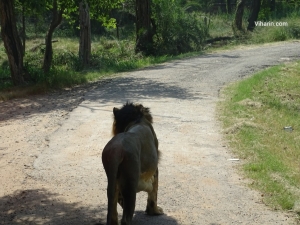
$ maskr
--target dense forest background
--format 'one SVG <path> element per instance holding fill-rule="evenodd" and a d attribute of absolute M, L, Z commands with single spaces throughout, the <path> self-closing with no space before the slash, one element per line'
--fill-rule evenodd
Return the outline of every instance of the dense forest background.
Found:
<path fill-rule="evenodd" d="M 128 70 L 163 61 L 172 57 L 193 52 L 199 52 L 211 47 L 230 46 L 242 43 L 247 44 L 260 43 L 300 38 L 300 0 L 166 0 L 64 0 L 0 0 L 1 43 L 0 48 L 0 90 L 9 90 L 14 86 L 38 86 L 43 88 L 68 86 L 89 81 L 109 73 Z M 270 22 L 280 22 L 283 26 L 256 26 L 255 21 Z"/>

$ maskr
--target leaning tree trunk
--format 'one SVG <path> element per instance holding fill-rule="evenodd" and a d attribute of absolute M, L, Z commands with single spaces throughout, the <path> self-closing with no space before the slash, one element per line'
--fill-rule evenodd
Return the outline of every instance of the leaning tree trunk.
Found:
<path fill-rule="evenodd" d="M 243 31 L 242 22 L 244 10 L 245 2 L 245 0 L 240 0 L 237 5 L 236 14 L 235 12 L 235 17 L 233 25 L 234 29 L 237 29 L 239 31 Z"/>
<path fill-rule="evenodd" d="M 253 31 L 255 28 L 255 21 L 257 21 L 258 15 L 260 10 L 261 0 L 252 0 L 252 4 L 250 18 L 249 16 L 247 30 L 249 31 Z"/>
<path fill-rule="evenodd" d="M 52 63 L 53 53 L 52 42 L 52 38 L 54 31 L 61 22 L 62 20 L 63 9 L 58 10 L 57 0 L 53 0 L 53 10 L 52 14 L 53 14 L 52 20 L 50 26 L 46 35 L 45 42 L 46 47 L 45 50 L 44 56 L 43 69 L 45 73 L 48 73 L 50 70 Z"/>
<path fill-rule="evenodd" d="M 154 33 L 151 26 L 151 0 L 136 0 L 136 49 L 135 47 L 136 52 L 142 52 L 146 54 L 152 54 L 153 52 L 153 37 Z"/>
<path fill-rule="evenodd" d="M 80 34 L 79 53 L 79 59 L 83 67 L 87 67 L 89 65 L 91 52 L 91 31 L 90 18 L 89 7 L 87 3 L 82 1 L 79 6 L 80 26 Z"/>
<path fill-rule="evenodd" d="M 0 11 L 1 33 L 2 37 L 8 58 L 11 75 L 14 86 L 15 85 L 25 84 L 24 78 L 23 59 L 23 52 L 22 47 L 21 40 L 18 34 L 17 29 L 14 11 L 14 0 L 0 0 Z"/>

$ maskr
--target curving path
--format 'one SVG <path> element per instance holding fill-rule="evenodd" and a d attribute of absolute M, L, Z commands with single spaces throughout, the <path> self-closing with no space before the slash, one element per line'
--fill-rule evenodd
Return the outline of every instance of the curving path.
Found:
<path fill-rule="evenodd" d="M 184 60 L 180 60 L 141 70 L 122 74 L 98 82 L 57 93 L 0 103 L 0 162 L 1 170 L 0 179 L 2 186 L 0 193 L 0 224 L 41 224 L 66 225 L 105 224 L 106 210 L 106 176 L 102 167 L 101 154 L 103 148 L 111 136 L 112 108 L 120 106 L 128 100 L 141 103 L 150 108 L 154 118 L 154 125 L 160 144 L 160 149 L 163 153 L 160 164 L 159 190 L 158 203 L 164 209 L 165 215 L 157 217 L 149 217 L 144 214 L 146 203 L 146 194 L 138 193 L 136 209 L 133 225 L 180 225 L 267 224 L 296 224 L 294 215 L 272 210 L 265 206 L 261 194 L 246 187 L 248 182 L 237 174 L 236 167 L 240 162 L 227 160 L 234 157 L 226 146 L 220 131 L 220 126 L 215 117 L 216 103 L 219 99 L 219 90 L 225 85 L 266 67 L 288 61 L 299 59 L 300 42 L 295 41 L 220 52 Z"/>

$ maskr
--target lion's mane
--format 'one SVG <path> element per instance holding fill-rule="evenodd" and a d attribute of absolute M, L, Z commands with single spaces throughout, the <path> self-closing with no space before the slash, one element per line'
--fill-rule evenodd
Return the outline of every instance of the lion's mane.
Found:
<path fill-rule="evenodd" d="M 113 110 L 114 116 L 114 120 L 112 130 L 112 132 L 114 136 L 125 131 L 127 126 L 131 124 L 139 123 L 143 117 L 145 119 L 150 123 L 153 124 L 153 119 L 149 108 L 145 107 L 141 104 L 135 104 L 128 102 L 124 104 L 122 108 L 118 109 L 119 108 L 114 108 Z"/>

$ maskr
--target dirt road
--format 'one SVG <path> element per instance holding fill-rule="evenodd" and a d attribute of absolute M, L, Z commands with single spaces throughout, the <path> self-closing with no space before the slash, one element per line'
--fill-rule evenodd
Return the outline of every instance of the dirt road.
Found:
<path fill-rule="evenodd" d="M 17 225 L 21 224 L 82 225 L 93 225 L 105 222 L 106 212 L 106 179 L 101 160 L 102 149 L 111 137 L 112 108 L 123 104 L 128 100 L 141 103 L 151 109 L 154 119 L 154 125 L 163 155 L 160 164 L 159 192 L 158 201 L 166 214 L 158 217 L 145 216 L 146 196 L 143 192 L 138 194 L 135 217 L 134 215 L 133 225 L 172 225 L 275 224 L 296 224 L 294 215 L 268 209 L 263 203 L 263 198 L 260 193 L 247 188 L 247 181 L 238 175 L 235 167 L 242 161 L 229 161 L 232 155 L 221 135 L 220 126 L 215 117 L 216 102 L 219 101 L 219 91 L 225 84 L 241 78 L 265 67 L 299 58 L 300 42 L 290 42 L 235 50 L 205 55 L 190 59 L 176 61 L 137 71 L 123 74 L 88 85 L 43 96 L 37 96 L 0 103 L 0 183 L 0 224 Z"/>

